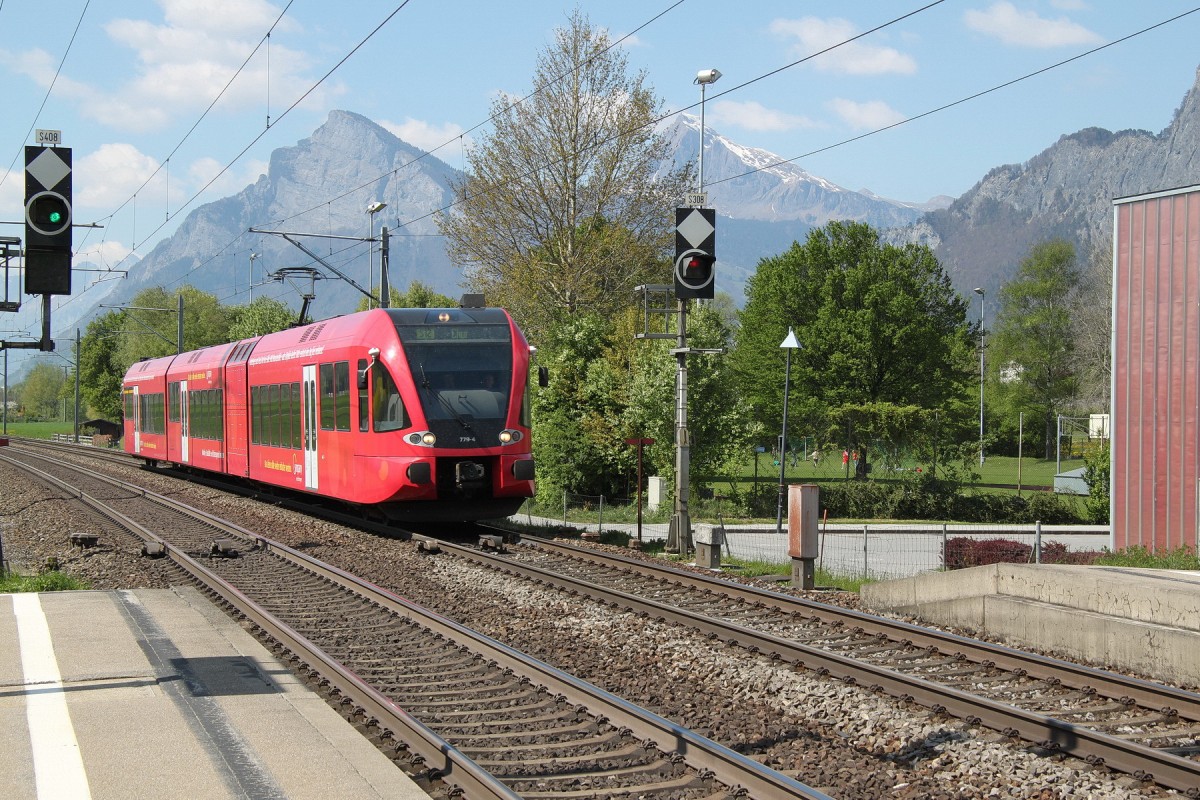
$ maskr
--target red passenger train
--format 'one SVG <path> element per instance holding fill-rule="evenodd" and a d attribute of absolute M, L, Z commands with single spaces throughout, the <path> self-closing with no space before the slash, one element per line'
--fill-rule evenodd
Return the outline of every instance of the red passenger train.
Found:
<path fill-rule="evenodd" d="M 465 307 L 433 309 L 373 309 L 255 338 L 135 363 L 124 377 L 125 449 L 152 465 L 163 462 L 244 478 L 254 482 L 335 499 L 391 519 L 438 521 L 486 519 L 510 515 L 535 491 L 527 390 L 531 348 L 507 312 L 497 308 Z"/>

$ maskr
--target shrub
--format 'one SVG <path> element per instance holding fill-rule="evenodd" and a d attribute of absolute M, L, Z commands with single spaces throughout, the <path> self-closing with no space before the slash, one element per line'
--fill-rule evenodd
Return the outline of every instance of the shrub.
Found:
<path fill-rule="evenodd" d="M 1040 522 L 1044 524 L 1072 524 L 1084 521 L 1076 511 L 1072 501 L 1060 495 L 1046 492 L 1037 492 L 1029 495 L 1027 507 L 1027 515 L 1024 521 L 1028 523 Z"/>
<path fill-rule="evenodd" d="M 999 563 L 1027 563 L 1032 561 L 1032 547 L 1014 540 L 1000 539 L 978 540 L 966 537 L 956 537 L 946 541 L 945 556 L 945 568 L 955 569 Z"/>
<path fill-rule="evenodd" d="M 1092 565 L 1105 554 L 1099 551 L 1070 551 L 1064 543 L 1058 542 L 1051 542 L 1042 545 L 1040 563 L 1052 564 Z"/>

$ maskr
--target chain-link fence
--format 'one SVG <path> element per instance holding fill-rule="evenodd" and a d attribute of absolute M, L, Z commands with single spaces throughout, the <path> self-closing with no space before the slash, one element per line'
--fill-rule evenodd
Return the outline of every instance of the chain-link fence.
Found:
<path fill-rule="evenodd" d="M 1109 526 L 1019 525 L 826 524 L 819 527 L 819 555 L 815 567 L 837 577 L 872 579 L 891 579 L 997 561 L 1031 563 L 1067 563 L 1110 547 Z M 732 558 L 773 563 L 790 563 L 786 526 L 782 533 L 749 526 L 725 526 L 725 554 Z"/>
<path fill-rule="evenodd" d="M 997 561 L 1027 563 L 1088 563 L 1091 555 L 1111 547 L 1110 527 L 1106 525 L 995 524 L 991 525 L 922 524 L 861 524 L 829 523 L 819 525 L 819 555 L 815 567 L 833 576 L 857 579 L 891 579 Z M 665 542 L 670 523 L 657 515 L 647 520 L 645 513 L 639 527 L 635 501 L 564 493 L 562 515 L 550 518 L 527 503 L 513 519 L 524 524 L 545 526 L 549 534 L 562 526 L 589 535 L 614 535 L 620 541 Z M 719 517 L 714 520 L 692 520 L 694 525 L 702 522 L 719 526 L 723 531 L 722 558 L 780 565 L 785 572 L 790 561 L 788 525 L 785 517 L 778 532 L 774 525 L 725 524 Z"/>

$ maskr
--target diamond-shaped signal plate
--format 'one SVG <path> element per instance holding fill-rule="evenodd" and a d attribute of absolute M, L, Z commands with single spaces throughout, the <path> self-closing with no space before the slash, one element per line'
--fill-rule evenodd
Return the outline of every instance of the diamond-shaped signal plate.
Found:
<path fill-rule="evenodd" d="M 693 248 L 698 248 L 714 233 L 715 228 L 698 209 L 693 209 L 683 222 L 678 224 L 676 230 L 687 242 Z"/>
<path fill-rule="evenodd" d="M 31 162 L 26 166 L 26 172 L 30 175 L 43 187 L 48 190 L 52 189 L 72 171 L 52 149 L 46 148 Z"/>

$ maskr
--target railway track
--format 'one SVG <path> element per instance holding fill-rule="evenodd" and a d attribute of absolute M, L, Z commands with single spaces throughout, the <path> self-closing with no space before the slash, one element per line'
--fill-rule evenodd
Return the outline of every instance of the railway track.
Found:
<path fill-rule="evenodd" d="M 528 536 L 520 545 L 502 551 L 441 544 L 455 555 L 640 615 L 693 628 L 702 634 L 858 685 L 870 687 L 1033 743 L 1049 753 L 1066 753 L 1200 798 L 1200 694 L 927 628 L 738 584 L 660 565 Z"/>
<path fill-rule="evenodd" d="M 732 750 L 327 564 L 168 498 L 80 467 L 22 452 L 2 456 L 82 501 L 115 526 L 141 538 L 147 556 L 165 555 L 207 592 L 276 643 L 284 657 L 349 711 L 348 716 L 398 753 L 406 753 L 428 780 L 440 780 L 472 797 L 525 798 L 612 797 L 673 798 L 776 797 L 823 798 L 828 796 Z"/>
<path fill-rule="evenodd" d="M 714 639 L 918 704 L 1032 743 L 1045 755 L 1067 754 L 1197 797 L 1197 738 L 1200 734 L 1195 694 L 995 645 L 674 569 L 653 569 L 642 559 L 613 557 L 602 552 L 531 539 L 533 547 L 511 547 L 507 553 L 499 553 L 494 543 L 486 550 L 440 543 L 441 548 L 490 569 L 500 569 L 577 596 L 586 596 L 646 618 L 686 626 Z"/>

